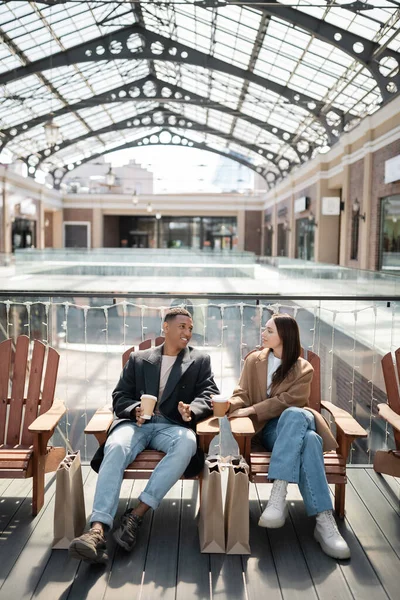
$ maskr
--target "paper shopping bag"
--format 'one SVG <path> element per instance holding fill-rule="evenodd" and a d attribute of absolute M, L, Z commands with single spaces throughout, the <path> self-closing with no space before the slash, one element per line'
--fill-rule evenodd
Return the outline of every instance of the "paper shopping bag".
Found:
<path fill-rule="evenodd" d="M 248 475 L 249 471 L 249 467 L 243 457 L 232 459 L 232 465 L 229 469 L 225 508 L 226 554 L 250 554 L 249 535 L 249 479 Z"/>
<path fill-rule="evenodd" d="M 55 500 L 54 523 L 54 532 L 53 549 L 67 549 L 71 541 L 82 534 L 85 528 L 86 522 L 80 452 L 79 452 L 67 453 L 66 457 L 62 460 L 56 472 L 56 487 Z"/>
<path fill-rule="evenodd" d="M 200 502 L 199 537 L 200 541 L 200 549 L 202 553 L 225 553 L 225 544 L 224 521 L 222 495 L 221 474 L 218 458 L 214 459 L 206 459 L 203 474 Z"/>

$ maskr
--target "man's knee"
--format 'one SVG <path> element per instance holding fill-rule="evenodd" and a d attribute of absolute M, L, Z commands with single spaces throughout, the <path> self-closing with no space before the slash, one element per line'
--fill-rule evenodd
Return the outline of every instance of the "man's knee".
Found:
<path fill-rule="evenodd" d="M 195 456 L 197 449 L 197 442 L 195 433 L 189 429 L 180 429 L 179 435 L 176 439 L 174 444 L 178 451 L 183 453 L 190 457 Z"/>

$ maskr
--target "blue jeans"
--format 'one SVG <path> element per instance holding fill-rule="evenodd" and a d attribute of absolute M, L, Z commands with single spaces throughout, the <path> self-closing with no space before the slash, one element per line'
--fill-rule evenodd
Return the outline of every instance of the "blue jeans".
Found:
<path fill-rule="evenodd" d="M 91 522 L 100 522 L 111 528 L 118 504 L 120 491 L 125 468 L 133 461 L 140 452 L 147 448 L 163 452 L 167 455 L 158 463 L 139 499 L 152 508 L 156 509 L 165 495 L 180 478 L 197 450 L 197 443 L 195 434 L 191 429 L 172 423 L 162 416 L 153 416 L 151 420 L 140 427 L 134 422 L 127 421 L 117 426 L 110 434 L 107 439 L 104 450 L 104 457 L 99 472 L 91 518 Z"/>
<path fill-rule="evenodd" d="M 303 498 L 307 514 L 311 516 L 326 510 L 332 510 L 332 502 L 325 472 L 322 448 L 322 440 L 315 430 L 315 420 L 311 412 L 297 407 L 291 407 L 284 410 L 280 417 L 269 420 L 262 430 L 262 441 L 267 451 L 272 452 L 268 477 L 273 480 L 278 479 L 298 484 Z"/>

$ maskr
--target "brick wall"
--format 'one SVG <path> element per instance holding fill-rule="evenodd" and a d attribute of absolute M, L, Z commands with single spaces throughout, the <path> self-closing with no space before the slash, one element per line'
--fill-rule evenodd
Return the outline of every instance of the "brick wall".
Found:
<path fill-rule="evenodd" d="M 63 218 L 64 222 L 68 221 L 77 222 L 91 222 L 91 247 L 93 247 L 93 213 L 92 209 L 67 208 L 63 209 Z"/>
<path fill-rule="evenodd" d="M 261 255 L 261 233 L 262 219 L 263 211 L 245 211 L 245 231 L 244 250 L 253 252 L 257 255 Z"/>
<path fill-rule="evenodd" d="M 53 248 L 53 212 L 51 211 L 45 211 L 44 214 L 45 225 L 44 230 L 44 242 L 45 248 Z"/>
<path fill-rule="evenodd" d="M 104 234 L 104 238 L 103 245 L 105 248 L 120 247 L 119 221 L 120 217 L 117 215 L 106 215 L 103 217 L 104 223 L 104 229 L 103 227 Z"/>

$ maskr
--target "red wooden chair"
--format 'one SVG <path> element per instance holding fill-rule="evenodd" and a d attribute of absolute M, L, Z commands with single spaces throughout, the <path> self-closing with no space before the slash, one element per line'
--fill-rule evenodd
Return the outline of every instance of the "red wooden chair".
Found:
<path fill-rule="evenodd" d="M 44 473 L 55 471 L 66 453 L 65 448 L 48 446 L 48 442 L 52 435 L 57 424 L 66 410 L 63 403 L 54 399 L 59 360 L 58 352 L 39 341 L 34 340 L 29 377 L 27 375 L 29 339 L 26 335 L 18 336 L 13 362 L 12 359 L 13 351 L 11 338 L 0 343 L 0 478 L 33 478 L 32 511 L 33 516 L 37 515 L 44 503 Z"/>
<path fill-rule="evenodd" d="M 395 352 L 396 369 L 393 362 L 391 352 L 387 353 L 381 361 L 387 396 L 388 404 L 379 404 L 378 409 L 380 416 L 393 427 L 394 437 L 396 450 L 382 451 L 377 451 L 374 460 L 374 469 L 379 473 L 386 474 L 400 478 L 400 396 L 398 379 L 400 382 L 400 347 Z M 396 370 L 398 378 L 396 378 Z"/>
<path fill-rule="evenodd" d="M 326 410 L 333 416 L 336 427 L 336 437 L 338 444 L 338 450 L 324 454 L 325 469 L 328 483 L 335 483 L 335 511 L 343 519 L 345 510 L 346 462 L 352 442 L 358 437 L 367 437 L 367 433 L 349 413 L 327 401 L 321 400 L 320 373 L 320 357 L 309 350 L 306 357 L 314 369 L 309 406 L 320 413 L 322 408 Z M 240 450 L 250 466 L 250 478 L 253 483 L 269 483 L 268 472 L 271 454 L 260 448 L 251 448 L 251 439 L 254 434 L 254 428 L 250 419 L 246 417 L 232 420 L 232 431 L 238 442 Z M 197 432 L 206 445 L 211 436 L 209 430 L 212 419 L 200 423 L 197 427 Z"/>

